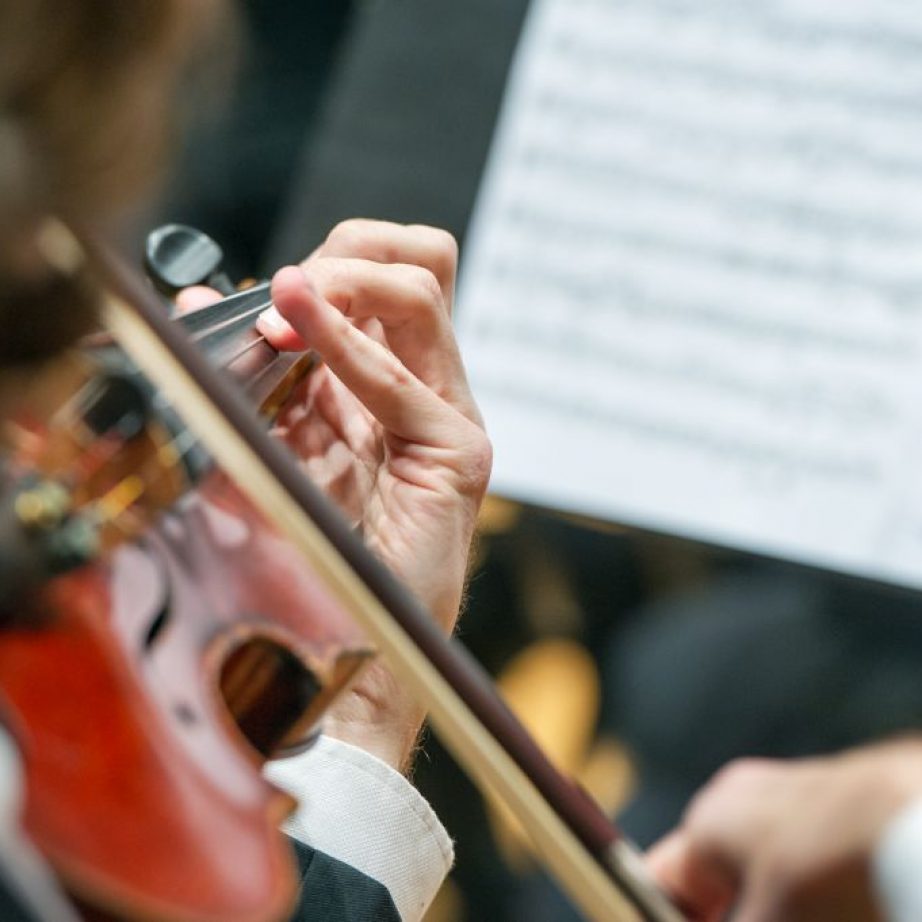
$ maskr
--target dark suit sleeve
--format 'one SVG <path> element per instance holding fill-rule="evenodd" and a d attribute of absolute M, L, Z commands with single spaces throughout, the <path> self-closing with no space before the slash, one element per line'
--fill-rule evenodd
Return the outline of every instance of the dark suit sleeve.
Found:
<path fill-rule="evenodd" d="M 343 922 L 400 922 L 400 916 L 386 887 L 353 867 L 313 849 L 302 842 L 292 839 L 299 866 L 300 886 L 297 905 L 291 922 Z"/>
<path fill-rule="evenodd" d="M 386 887 L 359 871 L 296 840 L 292 840 L 298 862 L 300 884 L 297 903 L 291 922 L 386 922 L 400 922 L 400 916 Z M 0 922 L 39 922 L 38 918 L 27 911 L 6 886 L 0 875 Z"/>

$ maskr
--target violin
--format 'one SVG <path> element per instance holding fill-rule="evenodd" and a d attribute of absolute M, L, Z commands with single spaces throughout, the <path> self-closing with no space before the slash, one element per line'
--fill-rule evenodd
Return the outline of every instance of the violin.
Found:
<path fill-rule="evenodd" d="M 8 630 L 0 655 L 4 667 L 25 656 L 27 682 L 0 687 L 0 706 L 24 754 L 29 779 L 28 830 L 77 900 L 127 918 L 283 919 L 292 894 L 291 868 L 275 825 L 292 805 L 258 775 L 263 758 L 307 745 L 322 710 L 366 661 L 373 642 L 397 677 L 428 707 L 435 731 L 481 788 L 504 800 L 530 835 L 536 851 L 589 918 L 675 922 L 683 917 L 649 881 L 636 852 L 578 787 L 558 774 L 498 697 L 478 664 L 442 634 L 416 599 L 397 582 L 268 432 L 240 388 L 231 388 L 201 355 L 209 334 L 216 334 L 224 364 L 255 360 L 258 344 L 233 344 L 228 332 L 265 292 L 236 295 L 192 319 L 172 323 L 151 291 L 97 234 L 82 229 L 78 239 L 62 227 L 54 257 L 64 270 L 89 261 L 111 292 L 101 314 L 105 326 L 131 370 L 113 377 L 145 397 L 146 416 L 132 400 L 117 402 L 108 386 L 76 403 L 85 430 L 65 437 L 64 463 L 43 467 L 38 488 L 27 482 L 11 505 L 25 530 L 57 538 L 92 519 L 95 548 L 83 566 L 51 579 L 35 596 L 58 629 L 50 641 L 34 622 Z M 260 397 L 263 409 L 279 408 L 310 369 L 302 356 Z M 24 719 L 43 685 L 57 708 L 62 689 L 73 706 L 41 720 Z M 40 490 L 48 485 L 94 485 L 59 510 Z M 278 579 L 259 582 L 262 564 L 280 559 L 297 591 L 287 596 Z M 158 826 L 171 830 L 165 849 L 131 831 Z M 129 459 L 127 442 L 142 438 L 128 472 L 99 458 Z M 69 667 L 65 661 L 90 647 L 92 669 Z M 105 828 L 70 829 L 99 808 Z M 113 380 L 111 353 L 91 380 Z M 69 540 L 62 558 L 80 559 L 80 540 Z M 108 815 L 91 781 L 117 802 Z M 47 431 L 27 433 L 47 448 L 57 440 Z M 244 881 L 232 869 L 254 869 Z"/>
<path fill-rule="evenodd" d="M 264 759 L 300 751 L 310 744 L 326 706 L 354 677 L 373 651 L 332 594 L 305 568 L 301 556 L 218 468 L 173 411 L 111 339 L 99 336 L 76 358 L 69 378 L 80 383 L 47 425 L 19 425 L 5 532 L 30 545 L 6 564 L 8 574 L 63 572 L 4 601 L 10 615 L 0 634 L 0 699 L 4 721 L 21 749 L 27 794 L 23 825 L 80 907 L 120 918 L 242 922 L 286 918 L 296 887 L 289 847 L 277 828 L 294 803 L 261 777 Z M 277 354 L 252 330 L 255 317 L 266 305 L 266 285 L 175 320 L 245 392 L 270 422 L 311 372 L 311 356 Z"/>

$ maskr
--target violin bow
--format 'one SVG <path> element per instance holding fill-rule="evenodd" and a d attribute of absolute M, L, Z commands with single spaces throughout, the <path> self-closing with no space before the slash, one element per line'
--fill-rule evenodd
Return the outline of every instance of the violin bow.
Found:
<path fill-rule="evenodd" d="M 162 390 L 222 467 L 255 504 L 304 555 L 309 564 L 375 644 L 394 673 L 427 709 L 430 722 L 445 746 L 484 793 L 502 800 L 523 826 L 538 857 L 588 918 L 605 922 L 683 922 L 684 917 L 649 878 L 640 855 L 580 788 L 558 772 L 497 694 L 488 675 L 463 647 L 444 634 L 421 604 L 363 544 L 329 500 L 310 482 L 286 447 L 270 436 L 245 398 L 222 377 L 169 318 L 153 291 L 98 233 L 81 227 L 76 233 L 56 222 L 45 236 L 47 256 L 64 271 L 75 271 L 87 262 L 100 275 L 107 293 L 101 308 L 101 322 L 147 377 Z"/>

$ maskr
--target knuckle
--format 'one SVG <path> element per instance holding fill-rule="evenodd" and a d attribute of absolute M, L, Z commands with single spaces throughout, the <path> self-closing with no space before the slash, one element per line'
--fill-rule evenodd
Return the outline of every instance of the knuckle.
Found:
<path fill-rule="evenodd" d="M 710 785 L 725 787 L 745 786 L 763 777 L 771 764 L 771 760 L 752 757 L 746 757 L 733 760 L 717 772 Z"/>
<path fill-rule="evenodd" d="M 709 825 L 709 819 L 712 813 L 711 800 L 713 793 L 713 781 L 696 793 L 686 806 L 681 819 L 681 830 L 692 840 L 697 839 L 701 830 L 706 829 Z"/>
<path fill-rule="evenodd" d="M 383 382 L 382 389 L 391 393 L 400 393 L 412 388 L 418 383 L 412 373 L 398 360 L 394 359 L 385 363 L 382 369 Z"/>
<path fill-rule="evenodd" d="M 442 301 L 442 290 L 439 282 L 434 273 L 426 268 L 415 266 L 408 266 L 403 270 L 406 274 L 408 284 L 414 289 L 418 296 L 420 306 L 429 309 L 439 308 Z"/>
<path fill-rule="evenodd" d="M 343 261 L 328 257 L 318 257 L 302 267 L 306 280 L 325 298 L 336 298 L 337 293 L 336 274 L 343 275 L 340 266 Z"/>
<path fill-rule="evenodd" d="M 442 228 L 421 224 L 408 225 L 408 229 L 421 239 L 425 238 L 431 250 L 438 250 L 449 256 L 456 254 L 458 249 L 456 239 L 452 233 Z"/>
<path fill-rule="evenodd" d="M 482 494 L 486 489 L 491 475 L 493 459 L 493 448 L 490 439 L 482 429 L 475 427 L 476 431 L 469 441 L 468 448 L 468 481 L 471 492 Z"/>
<path fill-rule="evenodd" d="M 411 229 L 419 235 L 426 245 L 431 254 L 430 260 L 433 273 L 441 279 L 448 279 L 454 276 L 459 256 L 459 245 L 453 234 L 446 230 L 425 225 L 413 225 Z"/>
<path fill-rule="evenodd" d="M 363 219 L 347 219 L 336 224 L 327 236 L 327 244 L 339 251 L 349 251 L 359 249 L 367 238 L 368 232 L 367 222 Z"/>
<path fill-rule="evenodd" d="M 773 760 L 760 758 L 739 758 L 721 767 L 693 798 L 685 812 L 684 821 L 688 827 L 701 836 L 723 826 L 723 819 L 728 815 L 737 813 L 744 805 L 758 802 L 764 799 L 778 765 Z"/>
<path fill-rule="evenodd" d="M 427 228 L 430 239 L 430 244 L 434 252 L 444 261 L 453 264 L 457 260 L 459 249 L 457 241 L 453 234 L 446 230 L 439 228 Z"/>
<path fill-rule="evenodd" d="M 314 283 L 326 281 L 330 273 L 330 268 L 334 261 L 329 257 L 320 256 L 310 261 L 302 266 L 302 271 L 305 277 L 310 281 Z"/>
<path fill-rule="evenodd" d="M 338 368 L 344 365 L 351 357 L 352 347 L 348 336 L 336 336 L 328 339 L 323 345 L 322 354 L 324 361 L 332 368 Z"/>
<path fill-rule="evenodd" d="M 748 758 L 741 758 L 730 762 L 718 770 L 689 803 L 684 814 L 683 823 L 689 832 L 696 835 L 703 834 L 710 829 L 714 820 L 733 802 L 751 788 L 764 773 L 767 760 Z"/>
<path fill-rule="evenodd" d="M 334 312 L 315 339 L 314 344 L 324 361 L 333 369 L 346 366 L 354 363 L 357 346 L 358 332 L 348 318 Z"/>

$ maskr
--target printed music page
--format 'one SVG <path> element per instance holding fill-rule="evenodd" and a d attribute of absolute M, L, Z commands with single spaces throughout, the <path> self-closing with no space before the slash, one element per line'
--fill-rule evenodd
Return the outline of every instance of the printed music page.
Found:
<path fill-rule="evenodd" d="M 523 35 L 465 254 L 457 315 L 463 352 L 495 446 L 494 492 L 529 502 L 917 587 L 922 586 L 922 17 L 914 0 L 535 0 Z"/>

